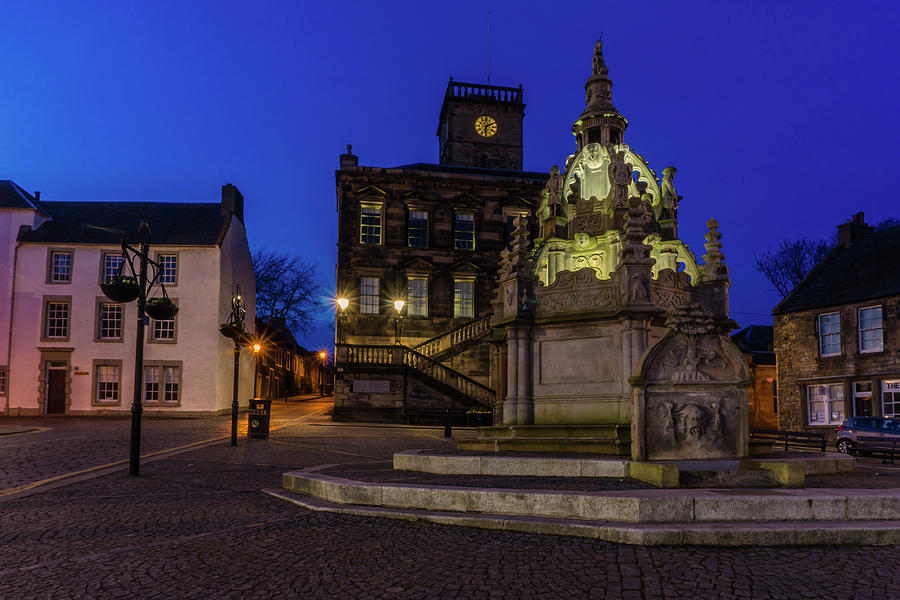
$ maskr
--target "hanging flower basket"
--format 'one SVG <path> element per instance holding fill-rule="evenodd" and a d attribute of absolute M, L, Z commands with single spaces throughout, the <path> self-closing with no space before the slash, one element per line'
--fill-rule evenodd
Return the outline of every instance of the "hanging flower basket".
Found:
<path fill-rule="evenodd" d="M 220 327 L 220 334 L 230 339 L 239 340 L 246 336 L 239 323 L 223 323 Z"/>
<path fill-rule="evenodd" d="M 138 298 L 140 294 L 140 287 L 136 279 L 130 276 L 117 275 L 101 285 L 101 289 L 106 297 L 116 302 L 125 303 L 130 302 Z"/>
<path fill-rule="evenodd" d="M 169 298 L 163 297 L 161 298 L 152 298 L 148 300 L 145 309 L 147 314 L 154 319 L 159 320 L 169 320 L 175 317 L 179 309 Z"/>

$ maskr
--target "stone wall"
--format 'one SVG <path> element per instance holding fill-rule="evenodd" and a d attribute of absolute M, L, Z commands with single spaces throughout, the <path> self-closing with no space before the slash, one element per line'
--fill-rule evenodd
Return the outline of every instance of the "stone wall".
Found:
<path fill-rule="evenodd" d="M 774 346 L 776 352 L 779 408 L 778 425 L 782 430 L 819 432 L 833 438 L 836 424 L 809 426 L 807 403 L 807 387 L 818 384 L 838 384 L 842 386 L 844 402 L 844 419 L 853 416 L 853 383 L 872 383 L 872 399 L 873 415 L 881 414 L 881 382 L 886 379 L 900 379 L 900 316 L 900 296 L 890 298 L 826 308 L 775 315 Z M 859 349 L 858 309 L 882 305 L 883 333 L 883 352 L 861 353 Z M 841 337 L 841 355 L 824 357 L 820 355 L 817 328 L 818 315 L 840 311 Z"/>

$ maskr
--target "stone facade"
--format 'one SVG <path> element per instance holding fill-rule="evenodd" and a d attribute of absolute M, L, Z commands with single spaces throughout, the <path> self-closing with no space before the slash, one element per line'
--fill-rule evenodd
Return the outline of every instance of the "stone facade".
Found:
<path fill-rule="evenodd" d="M 900 226 L 873 232 L 857 214 L 852 221 L 839 226 L 839 244 L 775 310 L 774 344 L 777 361 L 779 429 L 818 432 L 831 437 L 844 419 L 854 416 L 900 416 L 900 269 L 895 258 L 900 250 Z"/>
<path fill-rule="evenodd" d="M 395 380 L 378 375 L 378 368 L 407 369 L 413 361 L 424 364 L 421 354 L 443 365 L 440 380 L 459 374 L 489 389 L 496 387 L 490 372 L 490 347 L 485 341 L 490 328 L 481 328 L 467 337 L 451 333 L 467 331 L 467 326 L 489 318 L 500 253 L 508 245 L 514 217 L 533 214 L 548 175 L 522 171 L 522 122 L 524 106 L 521 89 L 456 83 L 450 80 L 438 124 L 441 164 L 418 163 L 390 168 L 361 166 L 350 148 L 340 158 L 341 167 L 336 173 L 338 218 L 337 296 L 347 300 L 346 309 L 336 309 L 336 356 L 335 419 L 402 420 L 408 408 L 442 406 L 469 406 L 463 401 L 438 389 L 432 393 L 399 385 Z M 409 349 L 397 365 L 353 362 L 357 356 L 381 357 L 378 348 L 399 344 Z M 351 381 L 357 380 L 390 382 L 390 392 L 355 392 Z M 446 333 L 451 344 L 427 343 Z M 372 349 L 369 354 L 354 351 L 358 346 Z M 394 303 L 398 300 L 405 302 L 399 314 Z M 461 380 L 463 387 L 472 387 L 470 381 Z"/>
<path fill-rule="evenodd" d="M 677 309 L 667 323 L 667 336 L 652 346 L 642 358 L 631 381 L 633 388 L 632 423 L 632 456 L 634 460 L 728 459 L 746 458 L 749 454 L 747 390 L 751 382 L 749 369 L 739 350 L 726 336 L 718 335 L 710 317 L 694 302 Z"/>

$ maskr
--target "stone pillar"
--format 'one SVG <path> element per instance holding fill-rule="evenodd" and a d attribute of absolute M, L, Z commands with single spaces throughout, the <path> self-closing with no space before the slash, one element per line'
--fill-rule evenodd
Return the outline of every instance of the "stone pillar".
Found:
<path fill-rule="evenodd" d="M 518 327 L 519 336 L 518 343 L 518 377 L 517 390 L 518 394 L 517 409 L 517 425 L 529 425 L 534 423 L 534 410 L 532 394 L 532 349 L 530 328 Z"/>
<path fill-rule="evenodd" d="M 518 371 L 518 328 L 514 325 L 506 327 L 507 337 L 507 375 L 506 379 L 507 385 L 507 392 L 503 407 L 503 425 L 517 425 L 518 385 L 519 378 Z"/>

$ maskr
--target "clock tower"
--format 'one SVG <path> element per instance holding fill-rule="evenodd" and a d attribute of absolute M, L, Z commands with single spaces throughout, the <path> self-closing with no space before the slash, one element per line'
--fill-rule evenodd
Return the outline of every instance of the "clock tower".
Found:
<path fill-rule="evenodd" d="M 456 82 L 450 78 L 441 109 L 438 131 L 440 164 L 510 170 L 523 170 L 523 132 L 522 128 L 524 113 L 523 92 L 521 86 L 517 88 Z"/>

